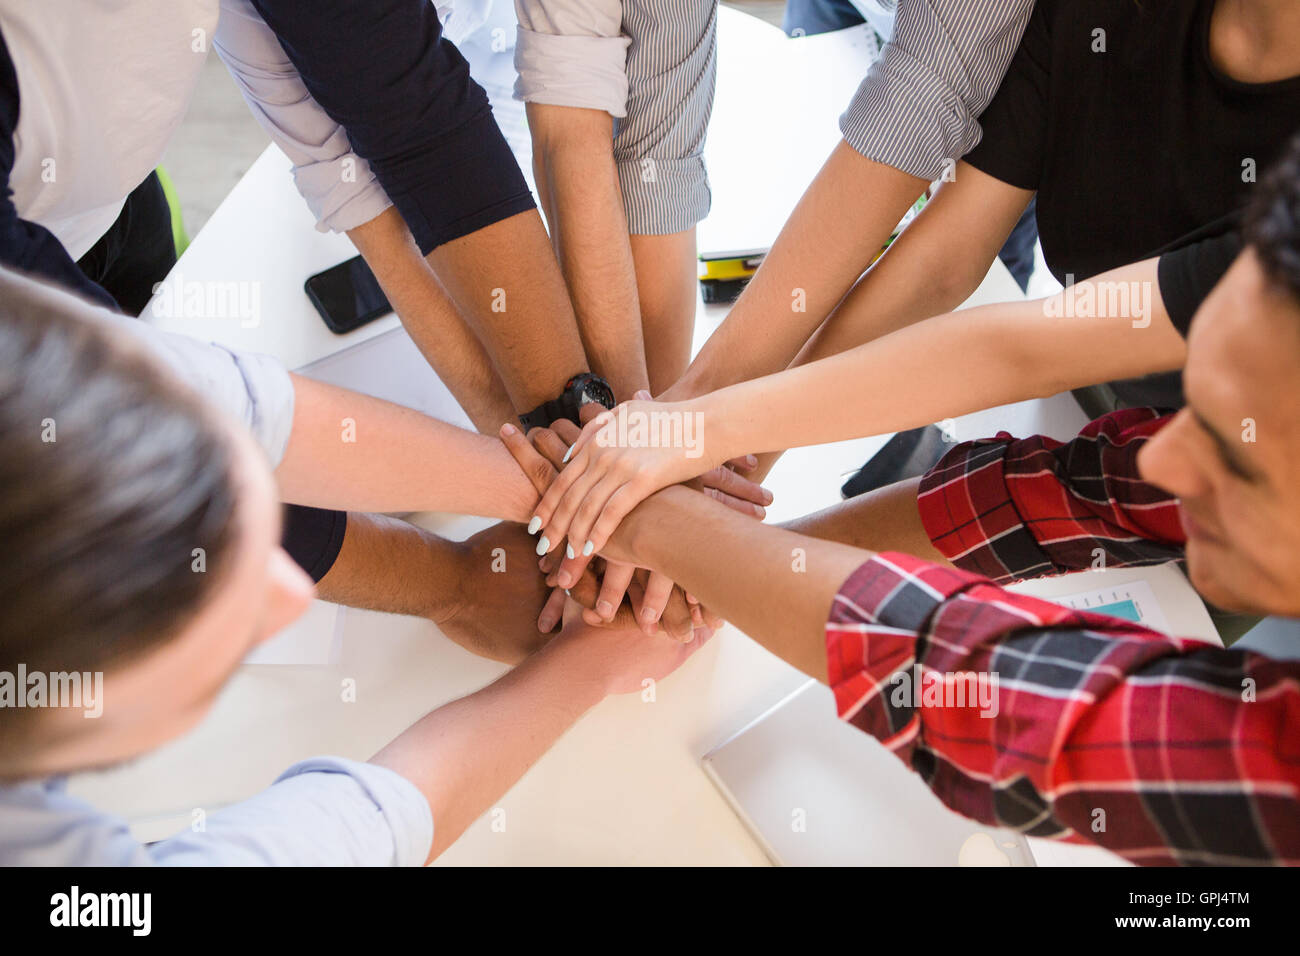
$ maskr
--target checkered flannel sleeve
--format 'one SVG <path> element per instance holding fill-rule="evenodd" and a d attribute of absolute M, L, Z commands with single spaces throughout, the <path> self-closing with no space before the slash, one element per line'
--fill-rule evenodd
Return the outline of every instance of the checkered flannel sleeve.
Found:
<path fill-rule="evenodd" d="M 1073 441 L 1062 443 L 1041 435 L 1019 440 L 1007 434 L 955 446 L 921 481 L 917 503 L 925 529 L 937 549 L 958 567 L 1000 583 L 1089 568 L 1147 565 L 1182 559 L 1185 539 L 1178 516 L 1176 499 L 1142 479 L 1137 469 L 1137 454 L 1171 417 L 1148 408 L 1122 410 L 1092 421 Z"/>
<path fill-rule="evenodd" d="M 902 554 L 884 553 L 868 561 L 849 577 L 834 600 L 826 628 L 829 679 L 841 717 L 877 738 L 916 771 L 946 805 L 969 818 L 1035 835 L 1096 843 L 1139 864 L 1300 864 L 1300 736 L 1292 732 L 1300 718 L 1300 665 L 1162 635 L 1126 621 L 1082 612 L 1005 591 L 985 579 Z"/>

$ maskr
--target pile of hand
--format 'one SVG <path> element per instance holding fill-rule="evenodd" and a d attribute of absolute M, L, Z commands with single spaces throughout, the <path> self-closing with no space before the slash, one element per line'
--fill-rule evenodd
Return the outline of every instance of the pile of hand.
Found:
<path fill-rule="evenodd" d="M 567 599 L 581 606 L 582 619 L 590 625 L 617 625 L 632 616 L 644 634 L 657 635 L 661 626 L 674 639 L 685 642 L 711 635 L 723 622 L 664 575 L 635 565 L 635 557 L 617 532 L 621 521 L 645 498 L 667 485 L 683 481 L 738 511 L 762 521 L 773 498 L 768 491 L 739 473 L 757 465 L 752 457 L 709 468 L 702 457 L 687 458 L 680 448 L 658 447 L 629 448 L 613 439 L 621 415 L 646 409 L 648 401 L 627 402 L 610 412 L 591 405 L 585 410 L 583 430 L 564 419 L 547 428 L 534 428 L 527 437 L 514 425 L 504 425 L 499 435 L 542 498 L 527 531 L 538 536 L 539 567 L 553 591 L 538 619 L 539 629 L 546 633 L 561 620 Z M 695 478 L 690 469 L 708 469 Z"/>

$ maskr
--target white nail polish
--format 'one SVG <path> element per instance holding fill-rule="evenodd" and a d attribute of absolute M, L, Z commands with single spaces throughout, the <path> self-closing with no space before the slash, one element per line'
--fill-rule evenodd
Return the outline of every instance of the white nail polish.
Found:
<path fill-rule="evenodd" d="M 584 546 L 582 553 L 585 556 L 589 556 L 594 550 L 594 541 L 588 540 Z"/>
<path fill-rule="evenodd" d="M 539 516 L 534 515 L 528 525 L 527 531 L 530 535 L 535 534 L 540 529 L 542 522 Z"/>
<path fill-rule="evenodd" d="M 567 464 L 571 457 L 573 453 L 573 446 L 570 446 L 562 459 L 562 464 Z"/>
<path fill-rule="evenodd" d="M 566 554 L 569 559 L 574 559 L 576 555 L 571 543 L 566 546 Z"/>
<path fill-rule="evenodd" d="M 550 545 L 549 539 L 544 534 L 538 543 L 536 550 L 536 555 L 544 555 L 548 553 Z"/>

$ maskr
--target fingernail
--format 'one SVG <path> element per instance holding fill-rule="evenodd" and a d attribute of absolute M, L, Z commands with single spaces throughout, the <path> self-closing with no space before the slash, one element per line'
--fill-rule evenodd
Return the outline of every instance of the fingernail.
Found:
<path fill-rule="evenodd" d="M 582 552 L 583 556 L 590 556 L 594 550 L 594 541 L 588 540 L 584 546 Z"/>
<path fill-rule="evenodd" d="M 756 467 L 757 463 L 757 457 L 751 454 L 746 456 L 746 462 L 751 468 Z"/>
<path fill-rule="evenodd" d="M 764 489 L 764 493 L 763 495 L 765 504 L 770 504 L 774 501 L 774 496 L 771 492 Z"/>
<path fill-rule="evenodd" d="M 554 619 L 548 618 L 539 619 L 538 626 L 539 630 L 543 633 L 548 633 L 555 625 Z"/>
<path fill-rule="evenodd" d="M 614 609 L 611 603 L 607 600 L 600 600 L 597 605 L 596 610 L 601 617 L 607 620 L 613 615 Z"/>
<path fill-rule="evenodd" d="M 576 555 L 571 543 L 566 545 L 566 552 L 567 558 L 571 560 L 575 558 Z"/>
<path fill-rule="evenodd" d="M 511 436 L 515 434 L 517 430 L 511 423 L 504 423 L 500 430 L 500 434 L 506 436 Z"/>
<path fill-rule="evenodd" d="M 570 446 L 566 453 L 562 459 L 562 465 L 568 462 L 573 452 L 573 446 Z"/>
<path fill-rule="evenodd" d="M 573 583 L 571 574 L 567 571 L 560 571 L 557 577 L 557 581 L 559 585 L 567 590 Z"/>
<path fill-rule="evenodd" d="M 540 528 L 542 524 L 542 521 L 540 517 L 535 515 L 531 519 L 527 528 L 527 532 L 531 535 L 536 533 Z"/>
<path fill-rule="evenodd" d="M 642 619 L 648 623 L 653 623 L 657 621 L 658 617 L 657 613 L 655 612 L 653 608 L 645 608 L 642 613 Z"/>
<path fill-rule="evenodd" d="M 536 552 L 539 555 L 543 555 L 549 552 L 550 544 L 548 537 L 543 535 L 537 545 Z"/>

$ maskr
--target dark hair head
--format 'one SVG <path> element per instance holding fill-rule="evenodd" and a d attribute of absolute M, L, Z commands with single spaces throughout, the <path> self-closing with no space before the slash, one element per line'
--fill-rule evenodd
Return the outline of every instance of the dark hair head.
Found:
<path fill-rule="evenodd" d="M 0 669 L 12 672 L 20 662 L 31 670 L 103 671 L 145 652 L 177 632 L 202 603 L 234 542 L 235 491 L 231 478 L 232 449 L 215 416 L 192 393 L 150 359 L 142 346 L 112 333 L 111 323 L 77 298 L 0 269 L 0 609 Z M 193 571 L 195 548 L 203 548 L 207 572 Z"/>
<path fill-rule="evenodd" d="M 1282 157 L 1263 178 L 1246 214 L 1245 237 L 1247 244 L 1252 247 L 1266 275 L 1300 304 L 1300 133 L 1290 141 Z"/>

